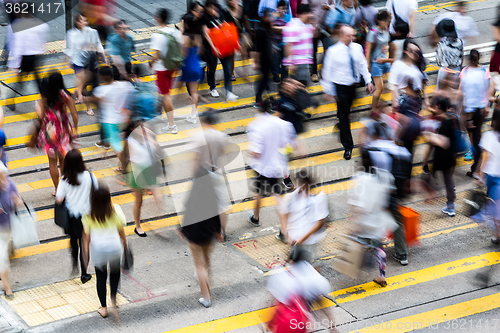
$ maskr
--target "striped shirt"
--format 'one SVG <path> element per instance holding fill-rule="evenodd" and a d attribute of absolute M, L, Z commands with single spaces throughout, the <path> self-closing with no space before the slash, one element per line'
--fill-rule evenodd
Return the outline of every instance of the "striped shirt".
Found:
<path fill-rule="evenodd" d="M 283 40 L 284 44 L 291 44 L 291 55 L 284 60 L 284 65 L 292 65 L 313 64 L 313 35 L 314 27 L 309 24 L 305 24 L 298 18 L 294 18 L 283 28 Z"/>

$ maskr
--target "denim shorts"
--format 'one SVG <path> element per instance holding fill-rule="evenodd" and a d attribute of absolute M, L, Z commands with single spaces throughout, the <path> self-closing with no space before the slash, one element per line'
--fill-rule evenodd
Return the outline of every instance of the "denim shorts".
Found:
<path fill-rule="evenodd" d="M 384 75 L 382 74 L 389 73 L 390 71 L 390 65 L 389 63 L 385 63 L 379 64 L 375 62 L 371 62 L 371 71 L 372 77 L 379 77 Z"/>

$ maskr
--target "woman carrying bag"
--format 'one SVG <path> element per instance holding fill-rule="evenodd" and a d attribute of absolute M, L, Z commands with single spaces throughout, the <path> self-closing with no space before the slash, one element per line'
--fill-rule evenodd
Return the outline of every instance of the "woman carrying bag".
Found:
<path fill-rule="evenodd" d="M 4 295 L 9 300 L 13 299 L 14 295 L 9 282 L 9 254 L 8 247 L 11 235 L 10 222 L 10 213 L 15 211 L 15 206 L 19 206 L 23 205 L 23 202 L 14 183 L 8 176 L 8 169 L 4 164 L 0 162 L 0 240 L 0 277 L 4 286 Z"/>
<path fill-rule="evenodd" d="M 125 215 L 119 205 L 113 205 L 111 201 L 111 196 L 108 188 L 102 185 L 94 191 L 91 200 L 91 206 L 90 213 L 85 215 L 82 219 L 83 231 L 84 262 L 86 267 L 90 261 L 95 267 L 97 292 L 101 306 L 97 312 L 104 318 L 108 316 L 108 311 L 106 301 L 106 283 L 108 272 L 108 263 L 110 268 L 110 284 L 111 292 L 110 296 L 114 315 L 117 319 L 118 317 L 116 310 L 116 297 L 120 276 L 120 264 L 122 253 L 128 253 L 128 247 L 124 227 L 126 223 Z"/>
<path fill-rule="evenodd" d="M 73 269 L 73 273 L 77 272 L 78 257 L 80 252 L 81 280 L 84 284 L 91 279 L 91 275 L 87 273 L 83 258 L 82 235 L 83 228 L 81 220 L 82 216 L 90 212 L 90 200 L 92 189 L 98 188 L 98 182 L 94 175 L 86 169 L 83 159 L 79 150 L 73 149 L 66 155 L 64 171 L 56 194 L 56 203 L 65 205 L 68 213 L 67 226 L 65 231 L 70 237 L 70 243 L 72 251 Z"/>

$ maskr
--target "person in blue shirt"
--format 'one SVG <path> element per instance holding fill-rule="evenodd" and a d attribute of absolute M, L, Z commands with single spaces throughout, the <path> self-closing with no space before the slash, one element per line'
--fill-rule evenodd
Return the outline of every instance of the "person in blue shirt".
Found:
<path fill-rule="evenodd" d="M 354 0 L 341 0 L 337 6 L 331 8 L 328 13 L 325 19 L 325 24 L 330 30 L 329 32 L 332 34 L 338 34 L 338 25 L 349 25 L 354 26 L 355 18 L 356 11 L 354 5 Z"/>
<path fill-rule="evenodd" d="M 132 58 L 131 55 L 135 50 L 134 41 L 132 36 L 128 33 L 128 27 L 125 20 L 120 20 L 115 23 L 114 28 L 116 33 L 109 36 L 107 40 L 107 49 L 113 61 L 113 63 L 118 69 L 122 77 L 126 77 L 127 75 L 131 73 L 131 62 Z"/>

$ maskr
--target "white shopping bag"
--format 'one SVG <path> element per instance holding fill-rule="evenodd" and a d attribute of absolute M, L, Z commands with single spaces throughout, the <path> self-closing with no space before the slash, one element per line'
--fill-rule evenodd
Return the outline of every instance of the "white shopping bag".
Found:
<path fill-rule="evenodd" d="M 37 224 L 36 213 L 29 208 L 27 204 L 23 202 L 24 206 L 20 208 L 16 208 L 10 215 L 10 220 L 13 243 L 14 248 L 18 249 L 21 248 L 40 244 L 37 232 Z"/>

